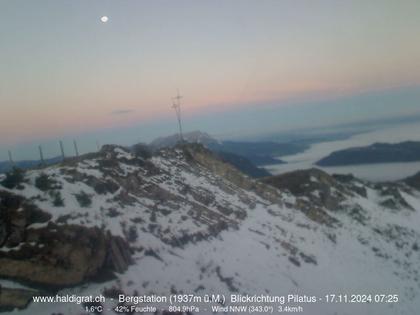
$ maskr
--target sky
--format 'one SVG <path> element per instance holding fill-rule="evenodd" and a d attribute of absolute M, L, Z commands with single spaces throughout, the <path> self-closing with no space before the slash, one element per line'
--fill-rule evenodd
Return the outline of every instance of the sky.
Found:
<path fill-rule="evenodd" d="M 69 144 L 73 139 L 78 139 L 83 152 L 96 147 L 96 142 L 129 144 L 176 132 L 177 128 L 171 101 L 178 87 L 183 95 L 182 104 L 184 128 L 188 130 L 200 129 L 220 137 L 238 137 L 273 131 L 325 125 L 386 117 L 420 114 L 420 2 L 415 0 L 389 1 L 385 0 L 357 1 L 206 0 L 200 1 L 188 0 L 70 0 L 0 0 L 0 160 L 7 158 L 7 150 L 12 150 L 20 158 L 29 158 L 37 153 L 36 148 L 40 143 L 50 148 L 49 155 L 58 154 L 58 138 Z M 101 22 L 101 16 L 108 16 L 108 23 Z"/>

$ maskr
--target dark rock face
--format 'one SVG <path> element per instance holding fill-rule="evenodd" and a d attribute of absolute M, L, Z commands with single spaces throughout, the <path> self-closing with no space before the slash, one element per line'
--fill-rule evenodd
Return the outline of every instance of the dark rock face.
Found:
<path fill-rule="evenodd" d="M 0 312 L 11 311 L 16 308 L 19 309 L 24 309 L 32 300 L 33 296 L 41 295 L 42 293 L 38 291 L 18 289 L 2 288 L 0 285 Z"/>
<path fill-rule="evenodd" d="M 326 190 L 330 187 L 337 186 L 336 182 L 333 177 L 322 171 L 314 168 L 309 170 L 301 170 L 270 177 L 262 180 L 265 182 L 276 187 L 281 189 L 285 189 L 289 190 L 292 194 L 297 195 L 304 195 L 311 191 L 317 189 Z"/>
<path fill-rule="evenodd" d="M 131 261 L 131 255 L 128 244 L 122 238 L 113 236 L 98 228 L 90 228 L 73 225 L 59 225 L 49 222 L 51 216 L 32 205 L 22 197 L 6 192 L 0 191 L 0 211 L 1 215 L 0 226 L 1 243 L 9 250 L 0 252 L 0 277 L 15 279 L 25 283 L 56 289 L 78 284 L 97 275 L 105 269 L 120 272 L 126 270 Z M 33 223 L 46 223 L 45 227 L 39 228 L 30 228 Z"/>
<path fill-rule="evenodd" d="M 314 221 L 331 227 L 337 225 L 338 221 L 325 210 L 334 211 L 343 211 L 342 201 L 348 197 L 357 194 L 362 195 L 366 195 L 366 191 L 352 183 L 353 178 L 348 176 L 332 176 L 318 169 L 314 169 L 301 170 L 261 179 L 265 183 L 271 185 L 281 190 L 287 190 L 297 197 L 296 208 L 300 210 L 310 219 Z"/>
<path fill-rule="evenodd" d="M 130 250 L 127 243 L 123 238 L 119 237 L 114 237 L 109 234 L 108 235 L 107 253 L 106 256 L 105 267 L 115 271 L 121 273 L 127 270 L 128 266 L 133 263 Z"/>
<path fill-rule="evenodd" d="M 140 144 L 133 145 L 131 149 L 133 153 L 134 154 L 138 157 L 145 159 L 149 159 L 152 155 L 152 150 L 148 145 L 139 143 Z"/>
<path fill-rule="evenodd" d="M 315 205 L 324 206 L 328 209 L 332 210 L 336 210 L 342 198 L 340 191 L 343 191 L 343 187 L 333 177 L 322 171 L 314 168 L 309 170 L 302 170 L 288 173 L 263 179 L 263 182 L 273 186 L 282 190 L 289 190 L 294 195 L 300 197 L 305 196 L 309 198 Z"/>
<path fill-rule="evenodd" d="M 97 274 L 104 265 L 107 252 L 107 241 L 102 232 L 98 229 L 91 229 L 75 226 L 65 226 L 59 227 L 51 224 L 47 228 L 37 229 L 28 229 L 26 232 L 26 238 L 18 250 L 13 250 L 0 254 L 0 276 L 3 277 L 16 279 L 21 281 L 43 286 L 56 287 L 61 287 L 74 285 L 82 282 L 88 278 Z"/>
<path fill-rule="evenodd" d="M 47 222 L 51 217 L 51 215 L 42 211 L 28 202 L 22 197 L 10 193 L 5 191 L 0 191 L 0 247 L 4 245 L 7 247 L 14 247 L 24 240 L 25 236 L 25 230 L 28 225 L 35 223 L 40 223 Z"/>
<path fill-rule="evenodd" d="M 407 202 L 401 194 L 399 186 L 394 183 L 381 183 L 374 186 L 379 192 L 384 199 L 381 203 L 381 205 L 389 209 L 397 210 L 403 208 L 409 209 L 413 210 L 411 206 Z"/>
<path fill-rule="evenodd" d="M 118 238 L 107 235 L 97 228 L 87 228 L 79 226 L 58 226 L 50 223 L 46 228 L 38 229 L 27 229 L 25 239 L 18 250 L 11 250 L 0 254 L 0 277 L 16 279 L 24 282 L 46 287 L 57 288 L 75 285 L 95 276 L 105 269 L 120 272 L 126 270 L 131 261 L 131 255 L 125 242 L 122 238 Z"/>
<path fill-rule="evenodd" d="M 325 172 L 315 168 L 300 170 L 262 179 L 261 181 L 282 190 L 287 190 L 297 197 L 305 197 L 309 199 L 312 205 L 326 208 L 333 211 L 340 208 L 340 203 L 347 197 L 358 195 L 366 198 L 367 194 L 366 188 L 368 183 L 362 183 L 351 175 L 330 175 Z"/>
<path fill-rule="evenodd" d="M 417 189 L 420 190 L 420 172 L 418 172 L 418 173 L 412 176 L 407 178 L 405 181 L 405 183 L 412 187 Z"/>

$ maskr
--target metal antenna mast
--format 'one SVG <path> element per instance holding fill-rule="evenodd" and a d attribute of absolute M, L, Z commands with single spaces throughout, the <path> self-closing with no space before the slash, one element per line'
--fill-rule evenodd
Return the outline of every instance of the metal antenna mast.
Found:
<path fill-rule="evenodd" d="M 14 164 L 11 151 L 9 149 L 8 151 L 9 161 L 12 166 L 14 165 Z"/>
<path fill-rule="evenodd" d="M 180 101 L 182 97 L 180 94 L 178 88 L 177 90 L 177 96 L 173 97 L 172 100 L 172 106 L 174 109 L 176 113 L 177 118 L 179 127 L 179 133 L 180 141 L 183 142 L 184 142 L 182 130 L 181 115 L 181 103 Z"/>
<path fill-rule="evenodd" d="M 40 145 L 38 146 L 40 157 L 40 161 L 42 166 L 45 166 L 44 156 L 43 153 L 42 146 Z"/>
<path fill-rule="evenodd" d="M 77 143 L 75 139 L 73 142 L 74 146 L 74 150 L 75 150 L 76 157 L 79 157 L 79 153 Z"/>
<path fill-rule="evenodd" d="M 59 143 L 62 157 L 63 162 L 65 160 L 65 156 L 63 143 L 60 139 Z"/>

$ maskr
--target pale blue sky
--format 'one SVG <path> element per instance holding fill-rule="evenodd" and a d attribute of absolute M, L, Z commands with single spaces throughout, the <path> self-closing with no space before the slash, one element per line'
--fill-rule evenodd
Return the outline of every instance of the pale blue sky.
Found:
<path fill-rule="evenodd" d="M 413 1 L 248 1 L 124 0 L 35 0 L 0 0 L 0 161 L 10 147 L 22 158 L 30 157 L 33 150 L 20 148 L 56 142 L 59 138 L 67 139 L 80 138 L 87 151 L 97 137 L 102 142 L 130 143 L 177 131 L 169 101 L 178 87 L 185 96 L 183 103 L 186 130 L 201 129 L 220 136 L 235 137 L 271 131 L 323 125 L 388 116 L 400 116 L 419 112 L 420 54 L 420 1 Z M 102 15 L 110 16 L 107 24 L 99 21 Z"/>

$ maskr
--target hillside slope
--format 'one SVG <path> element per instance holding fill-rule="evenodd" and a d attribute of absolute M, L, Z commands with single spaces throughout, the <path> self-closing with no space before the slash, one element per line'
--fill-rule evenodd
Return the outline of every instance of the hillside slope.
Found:
<path fill-rule="evenodd" d="M 339 294 L 399 294 L 400 303 L 327 304 L 323 302 L 304 306 L 304 314 L 340 314 L 415 314 L 420 305 L 420 226 L 420 192 L 403 183 L 373 184 L 344 176 L 332 177 L 316 169 L 268 178 L 260 182 L 252 180 L 199 145 L 184 145 L 171 149 L 163 149 L 152 156 L 136 155 L 122 147 L 106 146 L 99 152 L 41 170 L 26 171 L 24 182 L 12 189 L 0 188 L 2 207 L 12 214 L 9 218 L 1 217 L 0 266 L 11 266 L 0 270 L 2 289 L 45 290 L 50 293 L 113 296 L 112 292 L 123 292 L 129 295 L 185 293 L 203 294 L 300 294 L 322 296 L 332 293 Z M 36 259 L 30 267 L 32 272 L 17 273 L 13 266 L 26 262 L 28 253 L 46 261 L 75 257 L 67 268 L 59 269 L 64 262 L 46 265 L 54 272 L 61 272 L 70 278 L 69 270 L 79 278 L 69 283 L 49 283 L 50 277 L 34 277 L 42 262 Z M 82 305 L 63 303 L 32 303 L 16 314 L 86 314 Z M 67 239 L 71 250 L 60 252 L 53 238 Z M 104 314 L 116 314 L 110 310 L 118 303 L 107 299 Z M 200 314 L 211 314 L 209 306 L 201 305 Z M 86 235 L 82 239 L 84 246 L 78 247 L 80 234 Z M 101 257 L 96 256 L 94 248 L 100 248 Z M 160 310 L 168 309 L 168 305 L 160 304 Z M 44 248 L 43 257 L 36 255 Z M 62 231 L 64 236 L 57 236 L 57 231 Z"/>

